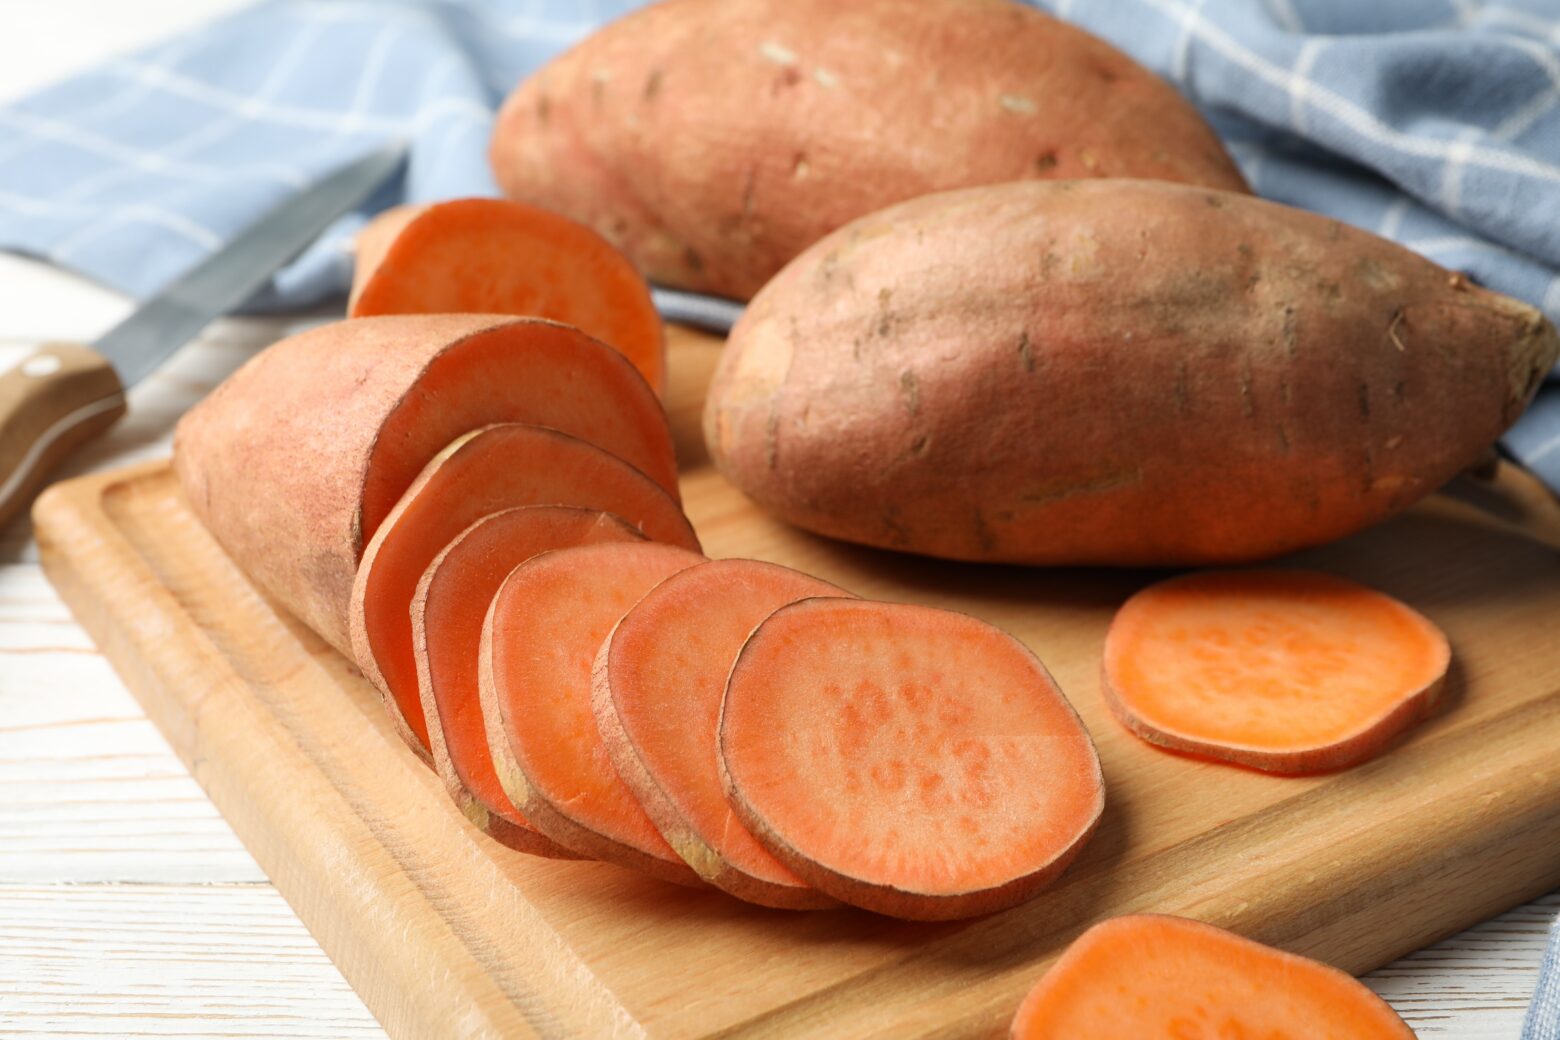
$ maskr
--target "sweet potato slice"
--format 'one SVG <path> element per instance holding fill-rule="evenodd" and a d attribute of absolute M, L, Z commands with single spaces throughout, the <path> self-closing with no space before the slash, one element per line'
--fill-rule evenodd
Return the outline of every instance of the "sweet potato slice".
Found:
<path fill-rule="evenodd" d="M 732 667 L 721 712 L 719 750 L 723 781 L 738 816 L 768 850 L 810 884 L 844 902 L 893 916 L 930 920 L 959 918 L 998 910 L 1026 900 L 1063 871 L 1092 833 L 1103 809 L 1104 789 L 1098 756 L 1084 726 L 1039 661 L 1016 639 L 970 616 L 924 607 L 819 597 L 780 608 L 752 633 Z"/>
<path fill-rule="evenodd" d="M 655 481 L 620 459 L 584 441 L 555 430 L 520 424 L 499 424 L 465 435 L 433 459 L 410 487 L 364 551 L 351 594 L 350 633 L 354 656 L 366 676 L 381 690 L 401 733 L 422 756 L 429 756 L 429 737 L 419 698 L 409 608 L 419 580 L 437 554 L 471 523 L 495 511 L 523 505 L 571 505 L 614 513 L 655 540 L 697 550 L 699 543 L 680 507 Z"/>
<path fill-rule="evenodd" d="M 435 557 L 417 585 L 410 609 L 419 701 L 428 726 L 433 763 L 455 802 L 479 827 L 512 847 L 535 854 L 575 856 L 533 828 L 505 794 L 493 768 L 480 707 L 477 668 L 481 632 L 487 609 L 505 577 L 519 564 L 543 551 L 603 542 L 643 540 L 643 534 L 612 514 L 568 506 L 524 506 L 491 514 L 470 525 Z"/>
<path fill-rule="evenodd" d="M 622 352 L 658 393 L 665 388 L 665 352 L 663 328 L 645 280 L 625 256 L 589 227 L 550 211 L 519 202 L 486 198 L 467 198 L 423 206 L 398 207 L 381 214 L 360 236 L 349 313 L 352 317 L 392 314 L 473 313 L 536 316 L 574 326 Z"/>
<path fill-rule="evenodd" d="M 1275 949 L 1203 923 L 1170 916 L 1146 914 L 1118 917 L 1095 925 L 1075 940 L 1024 999 L 1012 1024 L 1012 1040 L 1141 1040 L 1164 1037 L 1250 1038 L 1254 1040 L 1310 1040 L 1323 1037 L 1353 1040 L 1413 1040 L 1414 1034 L 1385 1002 L 1353 977 L 1326 964 Z"/>
<path fill-rule="evenodd" d="M 1153 745 L 1277 773 L 1306 774 L 1350 766 L 1378 754 L 1402 732 L 1432 712 L 1451 658 L 1446 636 L 1427 618 L 1387 595 L 1332 575 L 1294 570 L 1193 572 L 1149 587 L 1129 598 L 1112 621 L 1105 644 L 1102 688 L 1113 713 L 1131 731 Z"/>
<path fill-rule="evenodd" d="M 481 702 L 493 762 L 506 793 L 537 829 L 580 854 L 637 869 L 677 883 L 699 884 L 699 877 L 672 849 L 612 767 L 591 709 L 591 668 L 598 649 L 620 617 L 650 589 L 671 574 L 702 562 L 703 556 L 674 546 L 624 543 L 586 546 L 543 553 L 512 571 L 495 596 L 484 623 L 479 660 Z"/>
<path fill-rule="evenodd" d="M 837 905 L 836 901 L 812 888 L 767 852 L 733 815 L 720 776 L 717 747 L 720 708 L 730 667 L 751 631 L 772 611 L 803 598 L 848 596 L 842 589 L 788 568 L 755 560 L 731 559 L 703 563 L 672 575 L 644 596 L 615 627 L 598 654 L 593 674 L 593 709 L 609 755 L 618 772 L 671 846 L 707 881 L 745 900 L 781 908 L 806 909 Z"/>
<path fill-rule="evenodd" d="M 551 426 L 597 445 L 641 469 L 675 497 L 677 476 L 671 436 L 659 400 L 623 356 L 574 329 L 544 321 L 483 315 L 418 315 L 360 319 L 315 328 L 277 343 L 243 366 L 181 420 L 175 434 L 174 465 L 192 510 L 255 583 L 336 648 L 349 655 L 348 606 L 357 564 L 369 539 L 423 467 L 455 438 L 498 421 Z"/>

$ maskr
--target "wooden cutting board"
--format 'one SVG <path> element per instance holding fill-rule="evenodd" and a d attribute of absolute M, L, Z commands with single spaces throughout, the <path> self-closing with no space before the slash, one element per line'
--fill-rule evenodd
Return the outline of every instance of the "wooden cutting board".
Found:
<path fill-rule="evenodd" d="M 470 826 L 392 730 L 374 692 L 347 662 L 257 593 L 191 515 L 165 462 L 79 479 L 51 490 L 34 513 L 48 575 L 265 870 L 394 1037 L 997 1036 L 1046 962 L 1090 921 L 1142 910 L 1187 914 L 1361 972 L 1560 885 L 1560 551 L 1560 509 L 1509 475 L 1483 491 L 1504 522 L 1440 495 L 1389 524 L 1293 561 L 1355 577 L 1402 598 L 1446 628 L 1456 653 L 1444 711 L 1389 754 L 1354 770 L 1320 778 L 1284 779 L 1160 753 L 1130 737 L 1107 715 L 1096 681 L 1102 638 L 1114 607 L 1156 574 L 957 565 L 850 547 L 792 531 L 760 513 L 711 469 L 699 437 L 698 410 L 720 341 L 680 331 L 673 337 L 671 408 L 689 513 L 711 556 L 753 556 L 801 568 L 872 597 L 929 603 L 975 613 L 1020 636 L 1044 659 L 1097 740 L 1108 785 L 1100 833 L 1058 884 L 1030 904 L 984 919 L 941 925 L 907 924 L 853 911 L 790 913 L 752 908 L 716 892 L 679 889 L 605 865 L 537 860 L 501 847 Z"/>

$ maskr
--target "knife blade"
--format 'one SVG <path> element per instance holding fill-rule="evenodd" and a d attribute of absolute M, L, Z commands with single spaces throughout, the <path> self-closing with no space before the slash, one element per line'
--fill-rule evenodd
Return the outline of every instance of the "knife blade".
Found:
<path fill-rule="evenodd" d="M 39 490 L 47 473 L 78 448 L 108 429 L 125 411 L 125 392 L 216 318 L 245 302 L 282 266 L 322 233 L 334 220 L 360 203 L 397 171 L 404 159 L 405 145 L 396 143 L 349 163 L 278 206 L 138 308 L 90 346 L 70 343 L 45 344 L 0 378 L 0 527 Z"/>

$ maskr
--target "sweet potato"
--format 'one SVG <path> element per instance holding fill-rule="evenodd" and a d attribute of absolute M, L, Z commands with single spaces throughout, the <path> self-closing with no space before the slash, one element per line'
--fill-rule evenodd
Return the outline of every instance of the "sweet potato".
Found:
<path fill-rule="evenodd" d="M 552 429 L 521 424 L 498 424 L 462 436 L 429 462 L 378 529 L 365 549 L 351 590 L 349 628 L 353 656 L 365 674 L 382 693 L 400 732 L 420 755 L 429 756 L 429 736 L 420 701 L 409 608 L 419 580 L 438 553 L 473 522 L 493 512 L 525 505 L 570 505 L 614 513 L 650 538 L 697 551 L 700 543 L 680 507 L 660 485 L 619 458 L 584 441 Z"/>
<path fill-rule="evenodd" d="M 662 324 L 644 279 L 623 255 L 590 229 L 561 215 L 518 202 L 470 197 L 423 206 L 399 206 L 380 215 L 359 235 L 349 315 L 461 313 L 530 315 L 572 325 L 627 356 L 657 393 L 665 388 L 665 348 Z"/>
<path fill-rule="evenodd" d="M 369 317 L 315 328 L 275 344 L 242 367 L 180 420 L 174 438 L 174 466 L 193 510 L 256 584 L 343 653 L 351 654 L 347 615 L 352 584 L 363 549 L 407 487 L 432 457 L 460 435 L 494 422 L 531 422 L 554 427 L 604 448 L 644 471 L 676 497 L 676 465 L 665 414 L 652 391 L 625 358 L 575 329 L 535 319 L 463 315 Z"/>
<path fill-rule="evenodd" d="M 1028 899 L 1063 871 L 1091 836 L 1103 809 L 1104 789 L 1098 756 L 1080 720 L 1038 660 L 1018 640 L 969 616 L 924 607 L 816 597 L 780 608 L 759 625 L 743 646 L 729 676 L 719 724 L 719 755 L 724 785 L 738 817 L 769 851 L 814 887 L 846 903 L 894 916 L 930 921 L 993 912 Z"/>
<path fill-rule="evenodd" d="M 1254 198 L 1156 182 L 1121 180 L 1010 184 L 923 197 L 862 219 L 814 246 L 760 292 L 734 330 L 706 401 L 705 437 L 718 468 L 763 506 L 803 528 L 848 540 L 950 558 L 1040 564 L 1175 565 L 1254 560 L 1339 538 L 1405 508 L 1478 458 L 1522 410 L 1560 351 L 1560 337 L 1537 309 L 1480 288 L 1397 245 L 1329 219 Z"/>
<path fill-rule="evenodd" d="M 506 195 L 561 212 L 597 229 L 657 282 L 741 298 L 750 296 L 791 258 L 825 234 L 866 213 L 930 192 L 1028 178 L 1131 177 L 1171 180 L 1241 191 L 1245 183 L 1210 128 L 1174 89 L 1103 41 L 1028 7 L 1003 0 L 669 0 L 612 23 L 523 82 L 501 109 L 490 148 L 493 169 Z"/>
<path fill-rule="evenodd" d="M 1353 582 L 1323 573 L 1287 570 L 1195 572 L 1155 584 L 1130 597 L 1115 616 L 1105 642 L 1102 686 L 1113 713 L 1132 733 L 1157 746 L 1285 774 L 1312 773 L 1354 765 L 1377 754 L 1405 730 L 1433 710 L 1450 661 L 1448 639 L 1430 620 L 1393 598 Z"/>
<path fill-rule="evenodd" d="M 612 514 L 565 506 L 524 506 L 491 514 L 471 524 L 434 558 L 418 583 L 410 609 L 419 699 L 428 727 L 433 762 L 450 795 L 468 818 L 499 840 L 522 851 L 545 855 L 575 855 L 534 829 L 504 793 L 492 764 L 480 705 L 477 669 L 482 626 L 490 603 L 504 579 L 517 566 L 542 551 L 603 542 L 644 540 L 639 530 Z"/>
<path fill-rule="evenodd" d="M 1095 925 L 1074 941 L 1025 998 L 1012 1023 L 1012 1040 L 1147 1040 L 1151 1038 L 1249 1038 L 1253 1040 L 1323 1040 L 1413 1040 L 1413 1033 L 1384 1001 L 1356 979 L 1328 965 L 1273 948 L 1200 922 L 1169 916 L 1145 914 L 1119 917 Z"/>
<path fill-rule="evenodd" d="M 749 633 L 775 609 L 802 598 L 849 595 L 829 583 L 777 565 L 754 560 L 732 559 L 703 563 L 675 573 L 651 590 L 618 622 L 598 654 L 593 674 L 593 708 L 606 750 L 618 772 L 667 841 L 707 881 L 745 900 L 782 908 L 807 909 L 837 904 L 810 887 L 759 845 L 734 816 L 723 790 L 717 755 L 719 713 L 729 671 Z"/>
<path fill-rule="evenodd" d="M 701 555 L 671 546 L 642 543 L 584 546 L 544 553 L 517 567 L 502 584 L 484 620 L 479 657 L 480 698 L 493 762 L 504 790 L 536 828 L 583 855 L 631 867 L 675 883 L 699 884 L 698 875 L 671 849 L 615 770 L 603 745 L 591 708 L 591 668 L 598 649 L 616 622 L 647 591 L 669 575 L 703 561 Z"/>

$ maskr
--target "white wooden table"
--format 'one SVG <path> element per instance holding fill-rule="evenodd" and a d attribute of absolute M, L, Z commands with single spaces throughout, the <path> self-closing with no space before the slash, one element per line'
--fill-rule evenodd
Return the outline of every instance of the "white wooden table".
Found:
<path fill-rule="evenodd" d="M 383 1032 L 260 870 L 55 595 L 40 571 L 29 525 L 21 521 L 0 532 L 0 1038 L 78 1036 L 381 1037 Z M 1426 1038 L 1515 1038 L 1534 984 L 1548 922 L 1560 908 L 1556 893 L 1379 970 L 1367 980 Z M 18 94 L 82 65 L 237 5 L 236 0 L 5 0 L 0 17 L 0 99 Z M 166 454 L 174 419 L 252 352 L 306 319 L 221 322 L 132 394 L 131 417 L 71 468 L 77 473 Z M 125 313 L 129 304 L 113 293 L 18 258 L 0 256 L 0 365 L 9 365 L 42 338 L 91 338 Z"/>

